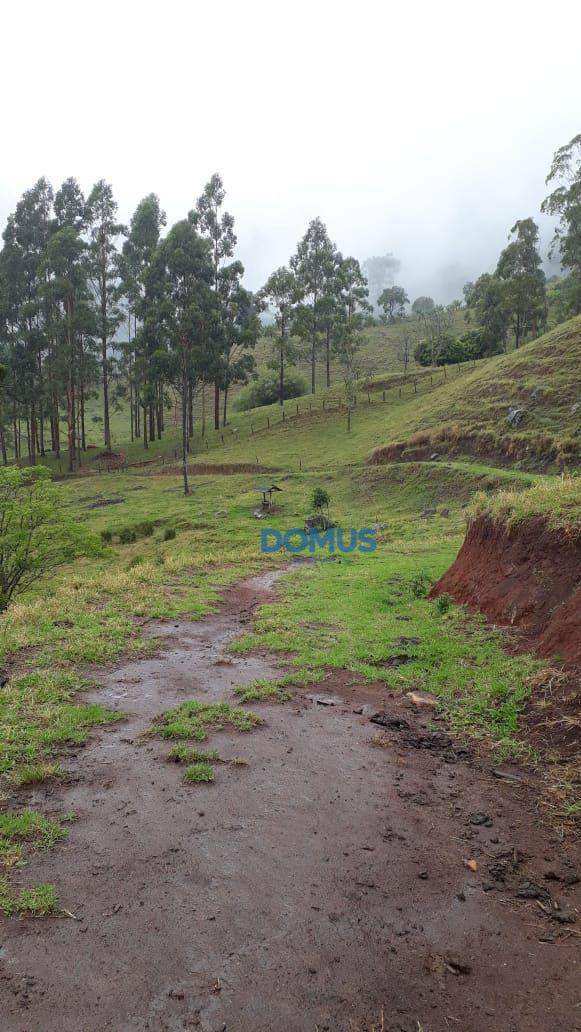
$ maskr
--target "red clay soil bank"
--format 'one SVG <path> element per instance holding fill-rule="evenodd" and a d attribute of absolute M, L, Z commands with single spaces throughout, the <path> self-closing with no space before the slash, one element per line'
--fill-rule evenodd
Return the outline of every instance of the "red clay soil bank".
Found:
<path fill-rule="evenodd" d="M 540 657 L 551 656 L 566 662 L 567 666 L 581 667 L 581 534 L 570 538 L 562 531 L 551 530 L 543 519 L 535 518 L 512 527 L 482 515 L 471 522 L 463 545 L 454 563 L 432 589 L 431 597 L 449 593 L 455 600 L 483 613 L 496 624 L 513 626 L 523 631 L 527 638 L 527 647 L 532 646 Z"/>

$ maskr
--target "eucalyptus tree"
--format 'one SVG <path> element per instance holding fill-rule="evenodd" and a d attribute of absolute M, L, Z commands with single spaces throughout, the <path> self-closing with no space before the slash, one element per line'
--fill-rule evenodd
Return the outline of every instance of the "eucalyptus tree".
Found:
<path fill-rule="evenodd" d="M 86 212 L 89 240 L 89 273 L 94 303 L 97 333 L 101 348 L 101 373 L 103 397 L 103 432 L 105 449 L 111 450 L 109 385 L 110 373 L 109 345 L 122 321 L 122 314 L 118 303 L 119 299 L 118 277 L 119 273 L 117 242 L 126 229 L 117 220 L 117 204 L 114 199 L 112 187 L 103 180 L 99 180 L 92 189 L 87 201 Z"/>
<path fill-rule="evenodd" d="M 424 316 L 434 311 L 435 303 L 431 297 L 427 296 L 420 296 L 413 301 L 411 308 L 413 315 Z"/>
<path fill-rule="evenodd" d="M 209 241 L 213 275 L 212 286 L 222 312 L 222 316 L 212 341 L 208 341 L 208 360 L 206 364 L 206 375 L 214 387 L 214 426 L 217 430 L 220 425 L 220 391 L 228 379 L 228 326 L 227 305 L 230 294 L 238 288 L 244 267 L 238 262 L 228 263 L 228 259 L 233 257 L 237 240 L 234 230 L 234 217 L 229 213 L 222 210 L 225 198 L 223 182 L 219 174 L 215 173 L 210 178 L 189 217 L 196 229 Z"/>
<path fill-rule="evenodd" d="M 495 274 L 503 281 L 507 309 L 514 335 L 516 349 L 529 334 L 535 336 L 547 321 L 546 278 L 541 266 L 541 258 L 538 247 L 539 241 L 538 227 L 532 218 L 516 221 L 510 232 L 513 239 L 501 253 Z"/>
<path fill-rule="evenodd" d="M 303 342 L 309 346 L 311 370 L 311 393 L 316 393 L 316 362 L 320 344 L 322 312 L 322 300 L 325 295 L 325 284 L 332 272 L 336 256 L 336 248 L 329 238 L 326 227 L 320 218 L 316 218 L 310 223 L 304 236 L 298 244 L 296 253 L 291 259 L 290 266 L 296 278 L 300 300 L 296 310 L 295 319 L 296 332 Z"/>
<path fill-rule="evenodd" d="M 362 370 L 360 351 L 364 340 L 363 333 L 366 315 L 371 309 L 368 299 L 368 286 L 358 261 L 352 257 L 340 259 L 337 278 L 338 288 L 338 303 L 340 314 L 336 329 L 335 351 L 343 370 L 347 408 L 347 430 L 351 430 L 351 416 L 356 400 L 356 385 Z"/>
<path fill-rule="evenodd" d="M 68 464 L 70 472 L 81 463 L 81 450 L 85 448 L 85 404 L 89 389 L 96 380 L 97 371 L 93 353 L 96 327 L 89 283 L 89 249 L 85 236 L 87 229 L 87 204 L 77 180 L 69 176 L 54 195 L 54 218 L 43 265 L 45 276 L 44 292 L 50 314 L 51 335 L 55 343 L 55 373 L 58 393 L 64 395 L 66 408 Z"/>
<path fill-rule="evenodd" d="M 274 316 L 276 331 L 275 344 L 277 355 L 277 363 L 279 379 L 279 402 L 282 407 L 284 403 L 284 389 L 285 367 L 286 362 L 296 357 L 296 350 L 293 345 L 290 333 L 294 311 L 298 300 L 298 290 L 296 278 L 292 271 L 284 265 L 274 271 L 270 276 L 258 295 L 258 303 L 270 311 Z"/>
<path fill-rule="evenodd" d="M 382 309 L 384 318 L 386 322 L 393 323 L 402 318 L 405 313 L 405 306 L 409 303 L 409 299 L 404 289 L 395 285 L 385 289 L 380 295 L 377 300 L 377 305 Z"/>
<path fill-rule="evenodd" d="M 148 436 L 153 437 L 154 407 L 157 398 L 158 424 L 163 418 L 163 387 L 156 379 L 151 356 L 156 349 L 155 339 L 150 331 L 156 320 L 155 308 L 157 297 L 153 267 L 162 229 L 166 223 L 166 218 L 156 194 L 151 193 L 140 201 L 131 219 L 127 238 L 124 242 L 119 262 L 121 289 L 127 301 L 127 317 L 130 330 L 132 316 L 134 321 L 134 334 L 132 339 L 130 331 L 127 351 L 127 366 L 130 396 L 130 410 L 134 434 L 137 438 L 143 433 L 144 448 L 148 448 Z"/>
<path fill-rule="evenodd" d="M 162 285 L 159 301 L 160 326 L 166 337 L 171 355 L 174 360 L 174 377 L 181 395 L 182 461 L 184 493 L 189 494 L 188 470 L 189 436 L 189 408 L 192 386 L 206 370 L 208 341 L 212 339 L 216 323 L 220 317 L 219 305 L 214 288 L 214 270 L 209 242 L 199 234 L 192 220 L 188 218 L 175 224 L 158 247 L 154 261 L 156 268 L 156 281 Z"/>
<path fill-rule="evenodd" d="M 325 380 L 327 389 L 331 386 L 331 355 L 335 346 L 337 334 L 337 327 L 342 318 L 341 295 L 341 281 L 343 257 L 340 252 L 335 251 L 330 255 L 326 264 L 322 290 L 318 308 L 320 329 L 324 350 Z"/>
<path fill-rule="evenodd" d="M 482 329 L 484 336 L 486 354 L 493 354 L 500 350 L 505 350 L 510 319 L 508 304 L 506 284 L 497 276 L 485 272 L 470 286 L 470 290 L 465 294 L 468 307 L 467 311 L 468 315 L 473 312 L 479 325 Z"/>
<path fill-rule="evenodd" d="M 4 270 L 6 315 L 5 326 L 10 328 L 9 343 L 11 358 L 11 386 L 14 408 L 15 438 L 19 438 L 20 412 L 26 420 L 28 452 L 31 463 L 35 464 L 37 452 L 44 454 L 44 408 L 45 404 L 44 363 L 48 347 L 46 309 L 43 303 L 42 287 L 43 281 L 42 262 L 51 229 L 52 189 L 46 179 L 42 178 L 30 189 L 24 193 L 13 214 L 9 216 L 4 234 L 3 261 Z"/>
<path fill-rule="evenodd" d="M 563 267 L 570 270 L 572 285 L 570 292 L 572 314 L 581 314 L 581 132 L 556 151 L 546 181 L 547 185 L 551 184 L 555 187 L 543 202 L 541 211 L 559 218 L 559 224 L 552 243 L 551 255 L 558 254 Z"/>
<path fill-rule="evenodd" d="M 241 262 L 233 262 L 224 269 L 218 301 L 220 340 L 221 373 L 220 378 L 223 394 L 222 425 L 226 425 L 229 388 L 236 383 L 246 383 L 255 363 L 251 351 L 255 346 L 260 330 L 260 324 L 258 315 L 259 303 L 253 294 L 241 286 L 240 280 L 243 270 Z M 211 349 L 212 339 L 208 340 Z"/>

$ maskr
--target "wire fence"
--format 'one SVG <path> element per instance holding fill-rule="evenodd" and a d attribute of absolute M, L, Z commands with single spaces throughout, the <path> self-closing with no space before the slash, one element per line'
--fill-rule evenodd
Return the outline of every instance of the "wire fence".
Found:
<path fill-rule="evenodd" d="M 275 413 L 272 409 L 262 417 L 256 409 L 240 415 L 242 421 L 217 428 L 206 428 L 194 435 L 191 444 L 193 450 L 189 462 L 195 466 L 203 461 L 204 455 L 215 450 L 263 438 L 282 426 L 301 420 L 308 423 L 327 413 L 342 412 L 348 415 L 348 405 L 340 398 L 325 398 L 317 399 L 316 395 L 308 399 L 288 400 Z M 351 408 L 353 412 L 362 407 L 387 404 L 391 401 L 420 394 L 449 381 L 476 367 L 475 361 L 447 367 L 443 366 L 420 375 L 412 374 L 401 378 L 401 382 L 386 388 L 379 384 L 369 383 L 357 391 Z M 90 465 L 83 465 L 72 473 L 68 472 L 61 460 L 58 467 L 59 477 L 81 476 L 117 472 L 128 472 L 175 465 L 182 456 L 181 449 L 175 447 L 170 451 L 165 451 L 137 460 L 129 460 L 121 453 L 110 459 L 101 458 Z M 259 456 L 255 452 L 256 466 L 261 466 Z M 299 457 L 299 469 L 303 462 Z"/>

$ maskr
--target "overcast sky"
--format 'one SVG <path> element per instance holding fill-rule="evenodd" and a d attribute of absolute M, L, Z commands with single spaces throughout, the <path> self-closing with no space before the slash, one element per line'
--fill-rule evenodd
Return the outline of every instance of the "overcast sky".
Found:
<path fill-rule="evenodd" d="M 5 4 L 0 42 L 1 119 L 0 227 L 24 190 L 43 174 L 57 187 L 65 177 L 76 175 L 85 191 L 101 176 L 113 184 L 123 218 L 127 220 L 141 196 L 157 191 L 171 223 L 185 215 L 213 171 L 221 172 L 227 191 L 227 206 L 234 216 L 248 287 L 258 288 L 273 268 L 286 262 L 310 219 L 321 215 L 339 248 L 361 259 L 391 251 L 403 262 L 399 279 L 412 295 L 428 292 L 443 301 L 457 295 L 462 282 L 493 266 L 515 219 L 537 215 L 553 150 L 581 131 L 581 4 L 561 0 L 558 5 L 490 0 L 485 4 L 451 2 L 305 0 L 202 3 L 59 0 Z"/>

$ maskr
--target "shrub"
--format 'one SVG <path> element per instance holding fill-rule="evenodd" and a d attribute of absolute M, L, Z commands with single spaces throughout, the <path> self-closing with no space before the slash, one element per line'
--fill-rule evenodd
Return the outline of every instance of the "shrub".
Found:
<path fill-rule="evenodd" d="M 143 521 L 135 526 L 134 529 L 138 537 L 148 537 L 152 535 L 154 531 L 154 526 L 153 522 L 149 521 Z"/>
<path fill-rule="evenodd" d="M 328 508 L 330 503 L 330 497 L 327 491 L 319 486 L 314 489 L 311 501 L 311 506 L 314 510 L 319 511 L 324 508 Z"/>
<path fill-rule="evenodd" d="M 0 556 L 0 612 L 6 609 L 15 595 L 19 594 L 48 572 L 79 555 L 96 550 L 97 542 L 70 513 L 62 503 L 60 489 L 52 481 L 51 473 L 46 467 L 36 466 L 22 469 L 15 467 L 0 468 L 0 525 L 2 529 Z"/>
<path fill-rule="evenodd" d="M 105 529 L 101 531 L 101 539 L 104 544 L 111 543 L 113 538 L 113 531 Z"/>
<path fill-rule="evenodd" d="M 450 335 L 445 335 L 434 345 L 434 349 L 428 340 L 420 341 L 414 350 L 414 357 L 417 363 L 422 366 L 428 366 L 432 364 L 432 358 L 436 366 L 455 364 L 465 361 L 473 356 L 469 348 L 458 339 Z"/>
<path fill-rule="evenodd" d="M 424 572 L 420 572 L 413 580 L 411 585 L 412 593 L 416 598 L 422 598 L 426 596 L 431 586 L 432 582 L 429 576 Z"/>
<path fill-rule="evenodd" d="M 449 611 L 452 603 L 452 598 L 448 593 L 444 593 L 437 598 L 436 605 L 437 610 L 440 614 L 444 614 Z"/>
<path fill-rule="evenodd" d="M 278 376 L 275 372 L 271 372 L 248 384 L 239 394 L 234 404 L 235 411 L 246 411 L 250 409 L 275 403 L 279 400 L 280 385 Z M 283 396 L 284 400 L 297 397 L 306 393 L 307 385 L 303 376 L 297 372 L 288 371 L 285 377 Z"/>
<path fill-rule="evenodd" d="M 163 536 L 163 541 L 168 541 L 176 539 L 176 529 L 167 527 L 164 531 Z"/>
<path fill-rule="evenodd" d="M 119 540 L 121 544 L 127 544 L 132 543 L 136 541 L 137 537 L 136 533 L 134 529 L 129 527 L 125 527 L 120 530 L 119 535 Z"/>

